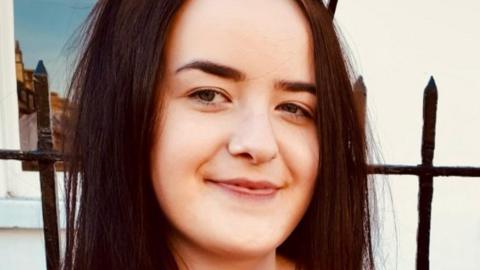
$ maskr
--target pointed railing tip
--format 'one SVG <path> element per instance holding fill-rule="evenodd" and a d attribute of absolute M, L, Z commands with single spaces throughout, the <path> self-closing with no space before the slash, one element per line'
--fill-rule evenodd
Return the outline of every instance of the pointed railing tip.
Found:
<path fill-rule="evenodd" d="M 438 99 L 438 93 L 436 84 L 434 79 L 433 76 L 431 76 L 427 85 L 424 90 L 424 98 L 430 99 L 431 98 L 436 99 L 434 100 Z"/>
<path fill-rule="evenodd" d="M 21 51 L 20 48 L 19 40 L 15 40 L 15 52 L 20 52 Z"/>
<path fill-rule="evenodd" d="M 367 90 L 364 81 L 363 76 L 360 75 L 355 82 L 353 86 L 353 90 L 354 92 L 358 92 L 362 93 L 363 96 L 367 96 L 366 95 Z"/>
<path fill-rule="evenodd" d="M 39 60 L 39 61 L 34 72 L 34 75 L 47 75 L 47 71 L 44 65 L 43 60 Z"/>
<path fill-rule="evenodd" d="M 328 9 L 332 16 L 333 19 L 334 16 L 336 11 L 338 0 L 330 0 L 328 4 Z"/>
<path fill-rule="evenodd" d="M 435 81 L 435 80 L 433 76 L 431 76 L 425 90 L 429 90 L 431 91 L 435 90 L 435 92 L 437 87 Z"/>
<path fill-rule="evenodd" d="M 362 84 L 364 84 L 364 80 L 362 75 L 359 75 L 357 79 L 357 83 L 358 82 Z"/>

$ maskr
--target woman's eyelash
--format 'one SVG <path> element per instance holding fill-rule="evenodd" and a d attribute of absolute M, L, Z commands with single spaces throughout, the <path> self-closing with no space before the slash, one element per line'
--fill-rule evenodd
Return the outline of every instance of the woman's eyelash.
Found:
<path fill-rule="evenodd" d="M 225 97 L 225 95 L 219 91 L 212 89 L 201 89 L 190 94 L 189 97 L 193 98 L 202 103 L 206 105 L 218 105 L 216 104 L 220 102 L 216 102 L 212 101 L 215 100 L 216 96 L 220 96 L 224 98 L 225 100 L 229 100 Z"/>
<path fill-rule="evenodd" d="M 221 96 L 224 100 L 228 101 L 226 95 L 219 91 L 214 89 L 200 89 L 190 94 L 189 97 L 194 99 L 199 102 L 208 106 L 214 106 L 224 102 L 226 101 L 214 102 L 214 101 L 217 96 Z M 285 103 L 277 106 L 287 112 L 292 116 L 296 118 L 313 118 L 312 114 L 308 110 L 303 108 L 300 106 L 293 103 Z"/>
<path fill-rule="evenodd" d="M 285 103 L 278 106 L 282 108 L 284 108 L 283 109 L 291 114 L 292 114 L 292 116 L 296 118 L 298 117 L 302 118 L 303 117 L 309 118 L 313 118 L 312 114 L 306 109 L 305 109 L 300 106 L 293 103 Z"/>

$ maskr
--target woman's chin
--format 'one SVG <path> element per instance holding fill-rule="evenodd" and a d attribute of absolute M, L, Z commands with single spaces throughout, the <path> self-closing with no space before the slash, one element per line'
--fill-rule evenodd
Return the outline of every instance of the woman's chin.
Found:
<path fill-rule="evenodd" d="M 207 246 L 217 249 L 219 253 L 223 253 L 230 256 L 237 256 L 243 258 L 253 258 L 266 255 L 271 253 L 284 241 L 283 237 L 260 232 L 257 233 L 251 232 L 249 233 L 221 236 L 215 239 L 210 238 L 210 242 Z"/>
<path fill-rule="evenodd" d="M 217 256 L 225 259 L 236 260 L 243 260 L 256 259 L 270 254 L 285 240 L 280 236 L 273 235 L 262 232 L 249 232 L 239 233 L 238 230 L 235 234 L 229 233 L 223 234 L 221 228 L 214 233 L 209 233 L 202 236 L 188 237 L 182 237 L 184 242 L 187 239 L 196 239 L 195 243 L 177 243 L 184 247 L 191 245 L 196 248 Z"/>

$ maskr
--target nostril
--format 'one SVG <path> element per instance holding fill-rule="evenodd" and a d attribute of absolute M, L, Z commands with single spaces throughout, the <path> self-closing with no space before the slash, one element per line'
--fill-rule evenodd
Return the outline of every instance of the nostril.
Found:
<path fill-rule="evenodd" d="M 259 163 L 259 159 L 260 158 L 256 157 L 248 152 L 244 152 L 236 155 L 237 157 L 245 160 L 250 163 L 256 164 Z"/>
<path fill-rule="evenodd" d="M 241 153 L 237 155 L 239 156 L 246 159 L 253 160 L 254 160 L 254 158 L 251 154 L 247 153 Z"/>
<path fill-rule="evenodd" d="M 264 153 L 252 151 L 247 151 L 245 152 L 244 152 L 236 154 L 236 156 L 249 161 L 255 164 L 260 163 L 268 162 L 276 157 L 276 153 L 272 155 L 271 155 L 268 153 Z"/>

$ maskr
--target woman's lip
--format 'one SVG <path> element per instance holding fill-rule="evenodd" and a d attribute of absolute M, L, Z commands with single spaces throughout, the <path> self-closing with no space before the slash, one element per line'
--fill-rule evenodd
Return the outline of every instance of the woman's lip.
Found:
<path fill-rule="evenodd" d="M 229 185 L 243 187 L 249 189 L 255 190 L 262 189 L 278 189 L 279 187 L 271 182 L 262 180 L 252 180 L 239 178 L 236 178 L 232 179 L 218 180 L 212 179 L 208 179 L 208 181 Z"/>
<path fill-rule="evenodd" d="M 225 190 L 233 193 L 237 195 L 241 195 L 246 196 L 253 198 L 263 198 L 272 197 L 278 190 L 280 188 L 268 181 L 253 181 L 242 179 L 217 180 L 216 180 L 207 179 L 207 181 L 220 187 Z"/>

